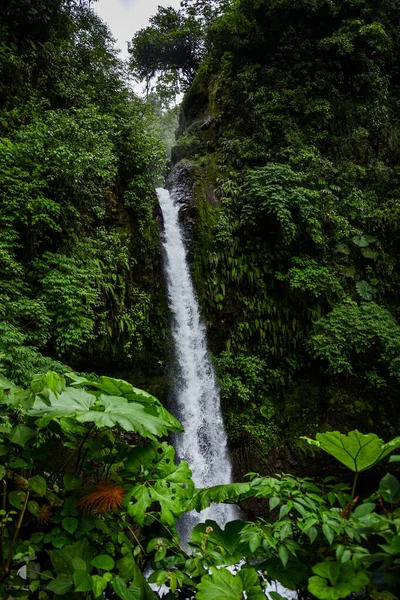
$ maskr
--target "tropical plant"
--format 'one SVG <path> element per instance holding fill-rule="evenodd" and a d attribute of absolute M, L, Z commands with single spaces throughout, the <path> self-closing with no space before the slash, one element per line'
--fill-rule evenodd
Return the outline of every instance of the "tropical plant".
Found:
<path fill-rule="evenodd" d="M 240 0 L 221 5 L 222 11 L 205 26 L 205 52 L 194 79 L 183 100 L 178 139 L 171 156 L 184 161 L 192 179 L 195 201 L 188 209 L 193 219 L 193 272 L 215 359 L 224 364 L 226 350 L 232 355 L 265 362 L 264 383 L 271 409 L 266 428 L 256 429 L 262 404 L 256 397 L 238 407 L 237 399 L 247 386 L 244 376 L 222 370 L 225 417 L 242 473 L 259 468 L 257 451 L 268 430 L 269 442 L 285 465 L 287 447 L 298 457 L 297 439 L 306 429 L 316 433 L 322 422 L 333 428 L 375 428 L 393 438 L 397 434 L 399 382 L 397 364 L 398 349 L 399 247 L 399 129 L 396 124 L 399 89 L 393 72 L 398 70 L 397 33 L 400 22 L 398 1 L 372 5 L 364 0 L 300 1 Z M 271 370 L 278 375 L 270 385 Z"/>
<path fill-rule="evenodd" d="M 331 312 L 315 323 L 306 344 L 314 357 L 327 361 L 330 372 L 353 374 L 356 369 L 370 384 L 374 385 L 373 372 L 386 372 L 394 379 L 398 379 L 400 375 L 398 368 L 398 348 L 400 348 L 400 330 L 392 313 L 385 308 L 380 306 L 373 302 L 363 303 L 359 305 L 347 302 L 336 306 Z M 362 360 L 363 368 L 358 365 Z M 375 351 L 379 352 L 376 360 Z"/>
<path fill-rule="evenodd" d="M 2 127 L 0 146 L 0 224 L 2 231 L 0 246 L 0 352 L 5 373 L 21 383 L 28 384 L 34 374 L 48 368 L 64 372 L 56 363 L 61 359 L 74 367 L 81 361 L 115 360 L 119 368 L 134 359 L 154 372 L 162 359 L 165 342 L 165 297 L 159 280 L 160 258 L 157 228 L 152 216 L 155 200 L 153 180 L 163 173 L 166 157 L 162 143 L 149 133 L 149 112 L 127 87 L 123 79 L 123 70 L 109 29 L 84 1 L 44 0 L 37 6 L 28 0 L 21 5 L 10 0 L 1 6 L 0 67 L 4 84 L 0 85 L 0 116 Z"/>
<path fill-rule="evenodd" d="M 398 543 L 399 535 L 398 480 L 389 474 L 381 482 L 378 492 L 351 510 L 354 505 L 346 485 L 333 483 L 331 476 L 321 483 L 314 480 L 284 475 L 273 477 L 261 477 L 251 473 L 251 482 L 219 486 L 198 491 L 194 497 L 194 505 L 199 511 L 214 502 L 237 502 L 245 504 L 247 498 L 268 499 L 268 515 L 251 522 L 233 521 L 222 529 L 213 521 L 208 520 L 203 524 L 197 525 L 190 535 L 191 557 L 179 550 L 173 540 L 159 540 L 148 545 L 148 552 L 155 551 L 151 582 L 167 586 L 179 597 L 185 597 L 185 590 L 198 590 L 196 598 L 219 600 L 224 586 L 232 599 L 242 600 L 243 593 L 258 600 L 267 597 L 266 586 L 277 580 L 283 588 L 295 591 L 305 597 L 315 597 L 321 600 L 337 600 L 355 592 L 365 591 L 371 580 L 372 573 L 377 570 L 383 571 L 385 579 L 384 589 L 396 591 L 398 582 L 396 575 L 400 559 Z M 382 541 L 379 551 L 371 549 L 371 541 L 377 537 Z M 269 597 L 275 600 L 279 598 L 269 591 Z"/>
<path fill-rule="evenodd" d="M 69 597 L 96 598 L 111 592 L 121 599 L 156 598 L 142 574 L 144 563 L 151 557 L 154 571 L 148 581 L 156 586 L 167 585 L 172 596 L 219 600 L 223 589 L 233 600 L 266 598 L 266 582 L 274 580 L 289 588 L 325 600 L 335 600 L 365 589 L 373 570 L 384 568 L 388 577 L 396 571 L 400 559 L 398 506 L 400 485 L 395 476 L 387 474 L 382 480 L 378 492 L 357 506 L 346 485 L 333 483 L 331 476 L 321 482 L 285 475 L 265 477 L 250 473 L 250 481 L 195 490 L 187 463 L 175 464 L 173 447 L 158 439 L 171 431 L 180 432 L 181 426 L 154 397 L 124 381 L 108 377 L 90 378 L 69 373 L 66 379 L 52 372 L 34 378 L 26 390 L 1 377 L 0 381 L 1 401 L 1 452 L 3 459 L 0 475 L 2 485 L 0 581 L 0 592 L 17 599 Z M 221 528 L 213 520 L 197 525 L 189 536 L 190 553 L 181 546 L 175 524 L 186 510 L 202 510 L 214 502 L 245 502 L 251 498 L 268 501 L 268 515 L 251 522 L 234 521 Z M 343 446 L 353 455 L 352 442 L 366 441 L 356 466 L 361 471 L 398 446 L 398 440 L 385 445 L 375 435 L 361 436 L 357 431 L 345 436 Z M 384 538 L 377 553 L 367 545 L 370 535 Z M 328 449 L 341 435 L 336 433 L 317 441 Z"/>
<path fill-rule="evenodd" d="M 155 88 L 157 94 L 164 104 L 168 105 L 171 100 L 175 100 L 177 94 L 188 89 L 193 80 L 200 63 L 205 54 L 206 36 L 210 25 L 227 4 L 226 0 L 182 0 L 179 9 L 159 6 L 156 14 L 151 17 L 149 26 L 138 31 L 127 46 L 130 56 L 130 67 L 133 75 L 137 81 L 144 82 L 147 100 L 152 91 L 151 82 L 155 79 Z"/>
<path fill-rule="evenodd" d="M 338 432 L 317 433 L 315 440 L 304 437 L 307 442 L 320 448 L 334 457 L 355 473 L 352 492 L 352 499 L 354 499 L 357 480 L 359 473 L 371 468 L 396 449 L 400 447 L 400 437 L 397 437 L 389 442 L 385 443 L 376 434 L 362 434 L 358 430 L 354 430 L 345 435 Z"/>
<path fill-rule="evenodd" d="M 180 10 L 175 10 L 171 7 L 164 8 L 159 6 L 157 14 L 150 18 L 150 26 L 136 33 L 129 46 L 131 58 L 130 64 L 134 75 L 138 81 L 145 81 L 148 96 L 151 81 L 156 75 L 161 76 L 161 81 L 156 85 L 159 93 L 163 90 L 168 91 L 167 98 L 174 98 L 181 89 L 187 87 L 193 80 L 195 71 L 198 66 L 200 58 L 202 37 L 200 25 L 195 19 L 189 18 Z"/>
<path fill-rule="evenodd" d="M 112 590 L 120 598 L 154 597 L 136 563 L 143 554 L 138 525 L 154 523 L 169 534 L 175 530 L 175 519 L 180 517 L 191 495 L 190 471 L 185 463 L 175 466 L 173 448 L 156 440 L 171 431 L 181 431 L 181 426 L 153 396 L 121 380 L 103 377 L 96 381 L 69 374 L 70 385 L 57 373 L 49 372 L 44 376 L 37 376 L 25 391 L 4 378 L 0 378 L 1 404 L 1 446 L 2 464 L 0 471 L 2 486 L 0 581 L 0 594 L 12 598 L 51 598 L 73 594 L 77 597 L 101 597 L 106 589 Z M 152 440 L 150 446 L 145 445 L 145 438 Z M 160 508 L 154 507 L 156 499 Z M 144 501 L 145 493 L 150 500 Z"/>

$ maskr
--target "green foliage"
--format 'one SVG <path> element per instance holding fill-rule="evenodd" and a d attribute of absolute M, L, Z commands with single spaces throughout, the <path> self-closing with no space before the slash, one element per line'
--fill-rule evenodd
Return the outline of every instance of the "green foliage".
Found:
<path fill-rule="evenodd" d="M 151 81 L 156 75 L 160 75 L 161 80 L 157 84 L 158 93 L 174 98 L 180 90 L 191 83 L 201 55 L 201 33 L 200 24 L 194 19 L 188 18 L 182 10 L 175 10 L 171 7 L 165 8 L 160 6 L 156 15 L 150 18 L 151 25 L 135 34 L 129 47 L 131 58 L 131 67 L 134 75 L 139 82 L 145 80 L 148 95 Z"/>
<path fill-rule="evenodd" d="M 139 402 L 133 403 L 122 397 L 107 396 L 98 398 L 79 389 L 68 388 L 64 391 L 45 400 L 37 399 L 28 412 L 28 416 L 41 417 L 39 422 L 41 426 L 45 426 L 52 420 L 56 418 L 72 418 L 81 423 L 93 423 L 99 428 L 107 427 L 111 428 L 119 425 L 124 431 L 134 431 L 139 433 L 144 437 L 150 437 L 166 435 L 171 426 L 166 428 L 164 420 L 159 416 L 159 411 L 147 407 L 147 401 L 144 405 L 140 403 L 141 395 L 138 396 Z"/>
<path fill-rule="evenodd" d="M 400 23 L 397 1 L 371 5 L 368 1 L 277 2 L 240 0 L 223 6 L 220 14 L 205 25 L 205 52 L 194 81 L 184 97 L 178 138 L 173 157 L 191 161 L 195 189 L 193 271 L 216 360 L 227 349 L 235 356 L 255 357 L 265 363 L 264 382 L 274 414 L 269 425 L 280 429 L 281 457 L 286 461 L 285 445 L 292 450 L 294 434 L 311 426 L 324 423 L 330 426 L 369 427 L 366 406 L 376 414 L 378 433 L 396 435 L 393 425 L 398 420 L 397 333 L 398 328 L 399 266 L 399 131 L 396 118 L 399 103 L 397 34 Z M 228 408 L 241 392 L 236 375 L 221 374 L 229 434 L 238 454 L 254 456 L 255 436 L 240 435 L 240 422 L 248 423 L 256 433 L 248 401 L 232 415 Z M 296 394 L 301 400 L 301 411 L 289 401 Z M 269 385 L 271 371 L 279 374 L 274 385 Z M 285 399 L 285 419 L 281 418 L 278 409 Z M 340 410 L 332 404 L 340 396 Z"/>
<path fill-rule="evenodd" d="M 328 361 L 329 369 L 334 373 L 352 373 L 356 370 L 373 385 L 372 371 L 376 369 L 381 369 L 397 380 L 400 375 L 398 368 L 398 358 L 400 346 L 400 330 L 392 314 L 386 309 L 374 303 L 364 303 L 359 306 L 347 303 L 339 305 L 322 319 L 316 322 L 307 343 L 313 356 Z M 363 364 L 363 369 L 358 365 L 361 360 Z"/>
<path fill-rule="evenodd" d="M 338 432 L 317 433 L 316 440 L 305 438 L 307 442 L 322 449 L 344 464 L 355 473 L 359 473 L 372 467 L 379 462 L 386 456 L 400 446 L 400 437 L 395 438 L 389 442 L 385 443 L 375 434 L 361 434 L 357 429 L 345 435 Z"/>
<path fill-rule="evenodd" d="M 280 236 L 284 244 L 289 244 L 303 231 L 303 235 L 309 235 L 316 245 L 322 243 L 321 218 L 317 205 L 318 192 L 303 185 L 304 175 L 294 172 L 288 165 L 270 164 L 259 169 L 249 171 L 245 180 L 243 190 L 244 202 L 242 217 L 244 224 L 261 224 L 266 217 L 273 228 L 277 225 Z M 293 219 L 296 215 L 296 223 Z"/>
<path fill-rule="evenodd" d="M 364 300 L 372 300 L 375 293 L 376 293 L 376 289 L 372 286 L 366 281 L 362 280 L 362 281 L 357 282 L 356 287 L 358 293 L 360 297 Z"/>
<path fill-rule="evenodd" d="M 134 560 L 143 550 L 134 530 L 139 522 L 166 522 L 174 530 L 175 520 L 165 519 L 164 514 L 172 509 L 178 517 L 186 506 L 191 487 L 190 471 L 185 462 L 175 466 L 173 447 L 155 440 L 169 431 L 181 431 L 181 426 L 153 396 L 121 380 L 103 377 L 98 382 L 69 374 L 74 386 L 67 386 L 65 379 L 50 371 L 45 376 L 36 376 L 26 391 L 1 377 L 0 383 L 1 425 L 0 445 L 4 469 L 0 471 L 2 486 L 0 581 L 0 595 L 7 591 L 7 597 L 20 598 L 21 591 L 26 585 L 31 598 L 51 598 L 73 593 L 75 597 L 98 598 L 107 590 L 114 590 L 118 597 L 155 598 Z M 151 495 L 153 489 L 160 509 L 156 510 L 153 500 L 145 506 L 139 519 L 132 518 L 137 501 L 132 490 L 141 486 Z M 126 434 L 136 432 L 155 441 L 148 447 L 127 443 Z M 185 490 L 179 502 L 172 484 Z M 26 575 L 21 575 L 21 562 L 26 566 Z M 153 488 L 152 479 L 158 479 Z"/>
<path fill-rule="evenodd" d="M 121 369 L 135 357 L 139 369 L 147 361 L 154 370 L 163 356 L 165 309 L 164 291 L 159 281 L 160 258 L 157 229 L 153 219 L 155 199 L 153 180 L 163 172 L 166 157 L 162 144 L 149 133 L 148 117 L 142 103 L 127 89 L 111 35 L 107 27 L 83 1 L 43 0 L 38 7 L 28 0 L 21 6 L 7 0 L 2 19 L 0 69 L 9 85 L 0 88 L 0 115 L 3 136 L 0 140 L 0 224 L 2 231 L 0 246 L 0 351 L 4 368 L 21 382 L 27 383 L 35 372 L 48 368 L 58 369 L 57 358 L 76 365 L 80 362 L 118 361 Z M 8 73 L 14 64 L 16 83 L 12 83 Z M 150 347 L 155 359 L 148 357 Z M 43 355 L 52 355 L 53 363 Z"/>
<path fill-rule="evenodd" d="M 287 587 L 323 600 L 336 600 L 354 592 L 364 592 L 374 570 L 383 568 L 388 576 L 396 571 L 400 560 L 398 504 L 400 484 L 393 475 L 388 474 L 382 479 L 377 492 L 354 509 L 346 484 L 335 484 L 330 476 L 322 482 L 286 475 L 263 477 L 253 473 L 248 482 L 195 490 L 187 462 L 176 464 L 174 448 L 157 438 L 171 431 L 180 432 L 182 427 L 153 396 L 122 380 L 104 376 L 96 380 L 68 373 L 69 384 L 53 371 L 35 377 L 26 390 L 0 377 L 0 449 L 3 464 L 0 473 L 2 499 L 0 515 L 1 544 L 0 569 L 0 593 L 19 600 L 25 592 L 33 599 L 44 600 L 72 594 L 74 598 L 99 598 L 113 592 L 119 598 L 158 598 L 140 571 L 150 559 L 154 570 L 148 581 L 169 587 L 170 594 L 214 600 L 224 597 L 240 600 L 244 595 L 255 600 L 266 598 L 265 583 L 272 578 Z M 248 522 L 234 521 L 221 528 L 213 520 L 198 524 L 189 536 L 190 555 L 180 545 L 175 526 L 184 511 L 201 510 L 216 502 L 243 502 L 249 499 L 262 499 L 269 504 L 264 517 Z M 373 441 L 363 446 L 362 466 L 376 461 L 376 436 L 369 434 L 365 438 Z M 370 543 L 370 537 L 382 540 L 378 552 Z M 359 435 L 357 431 L 344 436 L 350 440 Z M 236 573 L 226 569 L 234 564 Z"/>
<path fill-rule="evenodd" d="M 95 307 L 100 303 L 100 295 L 95 282 L 101 277 L 101 271 L 93 258 L 90 261 L 91 247 L 90 243 L 85 247 L 79 247 L 79 242 L 76 248 L 78 257 L 73 257 L 47 252 L 42 255 L 41 260 L 36 261 L 35 265 L 41 292 L 40 297 L 51 320 L 52 333 L 58 353 L 65 354 L 72 348 L 79 347 L 89 339 L 93 339 L 96 319 Z M 83 253 L 84 248 L 88 250 L 87 256 L 80 261 L 78 255 Z"/>
<path fill-rule="evenodd" d="M 348 563 L 342 564 L 325 562 L 316 564 L 313 568 L 313 572 L 317 574 L 310 578 L 308 588 L 313 595 L 322 600 L 335 600 L 346 597 L 351 593 L 364 591 L 365 587 L 369 583 L 369 579 L 365 572 L 357 572 L 352 565 Z"/>
<path fill-rule="evenodd" d="M 73 364 L 134 365 L 140 379 L 158 369 L 166 347 L 165 304 L 155 221 L 152 177 L 160 178 L 166 158 L 162 147 L 149 132 L 159 132 L 150 109 L 132 96 L 121 79 L 122 69 L 107 28 L 83 2 L 56 0 L 7 0 L 0 8 L 0 117 L 2 128 L 0 144 L 0 358 L 3 371 L 26 388 L 0 377 L 0 488 L 0 596 L 49 600 L 56 597 L 91 598 L 113 595 L 122 599 L 155 598 L 141 572 L 145 563 L 152 562 L 151 582 L 169 587 L 169 596 L 263 598 L 266 581 L 276 580 L 303 596 L 329 600 L 364 591 L 374 573 L 381 570 L 386 590 L 399 570 L 399 481 L 390 473 L 383 478 L 376 493 L 358 502 L 346 485 L 286 475 L 264 477 L 252 474 L 248 482 L 195 491 L 186 462 L 175 464 L 174 449 L 159 438 L 182 428 L 154 397 L 119 379 L 69 376 L 70 385 L 55 372 L 31 377 L 47 369 L 66 372 L 57 359 Z M 188 86 L 175 157 L 192 158 L 196 195 L 193 265 L 214 350 L 235 458 L 253 453 L 261 463 L 273 444 L 276 452 L 292 461 L 293 427 L 308 432 L 325 418 L 324 432 L 351 415 L 360 427 L 377 408 L 380 429 L 394 430 L 397 422 L 399 253 L 398 51 L 399 12 L 396 2 L 238 0 L 234 3 L 185 0 L 180 11 L 161 8 L 148 28 L 136 35 L 131 48 L 136 74 L 148 82 L 156 71 L 164 70 L 159 81 L 161 104 L 166 105 L 179 86 Z M 191 555 L 181 547 L 174 525 L 185 511 L 204 508 L 215 502 L 265 503 L 263 515 L 248 522 L 234 521 L 223 529 L 211 521 L 198 525 L 190 536 Z M 355 457 L 352 442 L 361 435 L 351 431 L 344 442 L 357 473 L 375 462 L 385 449 L 375 435 L 365 436 L 370 443 Z"/>
<path fill-rule="evenodd" d="M 400 503 L 400 490 L 399 483 L 395 477 L 388 473 L 385 477 L 381 480 L 379 488 L 378 493 L 381 494 L 385 501 L 389 502 L 392 504 L 396 504 Z M 392 456 L 390 462 L 392 462 L 393 458 Z"/>
<path fill-rule="evenodd" d="M 376 502 L 380 497 L 384 502 L 381 492 L 367 499 L 352 512 L 352 502 L 346 485 L 333 483 L 330 476 L 320 483 L 315 480 L 284 475 L 269 478 L 250 473 L 251 481 L 246 484 L 234 484 L 199 490 L 195 496 L 198 511 L 213 502 L 242 502 L 247 498 L 268 499 L 269 509 L 266 515 L 251 522 L 232 521 L 222 529 L 214 522 L 209 520 L 196 526 L 190 535 L 191 559 L 182 553 L 172 553 L 173 549 L 166 541 L 158 540 L 157 548 L 163 547 L 165 552 L 154 559 L 156 569 L 150 580 L 168 585 L 172 591 L 177 587 L 195 589 L 195 582 L 200 580 L 196 587 L 199 591 L 196 597 L 221 598 L 221 585 L 235 599 L 243 590 L 257 598 L 265 597 L 264 587 L 267 580 L 275 580 L 285 587 L 309 597 L 307 590 L 315 597 L 322 600 L 345 597 L 351 593 L 365 591 L 371 579 L 371 570 L 388 568 L 387 586 L 398 565 L 399 550 L 397 546 L 398 526 L 398 507 L 390 514 L 377 508 Z M 388 541 L 380 546 L 385 552 L 373 550 L 368 541 L 376 535 Z M 381 483 L 380 490 L 387 489 L 392 476 L 387 475 Z M 234 574 L 226 569 L 214 569 L 220 565 L 236 565 Z M 394 488 L 398 483 L 394 477 L 389 484 Z M 192 577 L 185 580 L 185 572 Z M 149 550 L 155 548 L 149 544 Z"/>
<path fill-rule="evenodd" d="M 205 575 L 198 587 L 198 592 L 195 599 L 202 600 L 217 600 L 222 597 L 232 600 L 241 600 L 244 592 L 249 600 L 262 600 L 265 596 L 260 585 L 258 576 L 254 569 L 243 569 L 235 576 L 226 569 L 221 569 L 211 568 L 211 575 Z"/>
<path fill-rule="evenodd" d="M 291 288 L 292 289 L 310 293 L 317 298 L 324 297 L 328 300 L 335 296 L 340 298 L 343 294 L 343 289 L 337 276 L 333 273 L 331 268 L 327 266 L 319 265 L 315 260 L 297 257 L 291 259 L 294 266 L 290 268 L 286 275 L 282 275 L 281 280 L 288 280 Z"/>
<path fill-rule="evenodd" d="M 132 498 L 137 501 L 129 509 L 129 513 L 139 524 L 143 524 L 146 512 L 153 502 L 161 502 L 160 522 L 166 525 L 174 526 L 176 518 L 181 518 L 183 512 L 187 506 L 193 490 L 193 485 L 190 480 L 191 472 L 186 462 L 181 462 L 178 468 L 174 462 L 175 453 L 172 447 L 164 443 L 160 445 L 151 445 L 139 448 L 131 454 L 127 463 L 129 474 L 143 472 L 143 463 L 151 464 L 151 469 L 149 469 L 144 481 L 134 486 L 130 493 Z"/>
<path fill-rule="evenodd" d="M 152 91 L 151 82 L 156 78 L 155 89 L 162 102 L 168 106 L 171 100 L 175 100 L 177 94 L 186 90 L 192 83 L 200 62 L 204 56 L 205 46 L 205 30 L 221 11 L 227 0 L 181 0 L 180 9 L 159 6 L 156 14 L 150 17 L 150 25 L 135 34 L 128 46 L 130 57 L 130 66 L 133 75 L 138 82 L 145 82 L 146 98 Z"/>
<path fill-rule="evenodd" d="M 275 409 L 269 396 L 281 379 L 281 373 L 268 368 L 267 361 L 261 360 L 258 356 L 241 354 L 234 356 L 230 351 L 225 351 L 214 358 L 221 392 L 222 403 L 225 408 L 225 423 L 228 435 L 234 443 L 239 443 L 245 439 L 247 444 L 251 449 L 252 454 L 257 461 L 265 461 L 265 449 L 271 447 L 277 438 L 279 431 L 274 421 Z"/>

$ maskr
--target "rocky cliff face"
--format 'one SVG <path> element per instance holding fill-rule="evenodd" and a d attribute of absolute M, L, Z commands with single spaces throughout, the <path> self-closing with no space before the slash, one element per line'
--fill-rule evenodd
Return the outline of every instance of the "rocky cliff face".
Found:
<path fill-rule="evenodd" d="M 373 15 L 364 3 L 350 9 L 347 3 L 332 2 L 335 19 L 312 11 L 304 5 L 256 8 L 251 3 L 239 2 L 233 12 L 214 24 L 215 41 L 183 103 L 177 144 L 174 149 L 174 180 L 182 178 L 185 222 L 191 239 L 192 270 L 218 372 L 232 452 L 239 471 L 281 469 L 302 473 L 309 472 L 309 464 L 299 437 L 328 429 L 374 431 L 386 439 L 395 436 L 399 413 L 396 396 L 400 390 L 400 374 L 395 357 L 400 350 L 398 257 L 400 250 L 397 233 L 400 217 L 395 201 L 400 187 L 396 164 L 400 149 L 393 133 L 393 120 L 400 95 L 396 76 L 399 57 L 395 46 L 375 47 L 371 37 L 363 38 L 363 28 L 381 27 L 389 41 L 396 33 L 389 7 Z M 354 17 L 359 19 L 361 29 L 354 30 L 346 57 L 336 43 Z M 330 467 L 316 462 L 316 471 Z M 237 24 L 246 29 L 238 37 Z M 372 86 L 372 66 L 377 78 Z"/>
<path fill-rule="evenodd" d="M 180 204 L 180 209 L 179 214 L 183 227 L 186 246 L 191 252 L 193 243 L 193 237 L 194 215 L 195 210 L 194 185 L 193 173 L 191 171 L 192 166 L 190 161 L 183 161 L 177 163 L 172 169 L 166 181 L 165 187 L 170 191 L 174 190 L 174 196 Z"/>

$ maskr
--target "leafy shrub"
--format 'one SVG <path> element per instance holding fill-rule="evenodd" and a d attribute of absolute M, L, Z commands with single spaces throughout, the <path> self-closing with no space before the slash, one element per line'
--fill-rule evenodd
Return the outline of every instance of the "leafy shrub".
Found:
<path fill-rule="evenodd" d="M 338 599 L 366 589 L 373 569 L 385 568 L 386 576 L 396 572 L 400 558 L 398 513 L 399 481 L 388 473 L 381 482 L 378 492 L 356 506 L 354 487 L 350 496 L 347 486 L 327 478 L 322 482 L 285 475 L 265 477 L 250 473 L 250 481 L 195 490 L 187 463 L 175 464 L 175 449 L 160 439 L 170 432 L 181 432 L 181 425 L 154 397 L 124 381 L 107 377 L 91 379 L 68 372 L 67 380 L 53 372 L 35 377 L 25 390 L 0 376 L 0 451 L 2 455 L 0 527 L 2 543 L 0 547 L 0 594 L 20 600 L 30 598 L 45 600 L 59 597 L 96 598 L 112 593 L 122 600 L 138 598 L 156 599 L 141 571 L 149 559 L 154 570 L 148 581 L 169 587 L 171 594 L 220 600 L 221 588 L 235 600 L 242 600 L 243 593 L 258 600 L 267 597 L 263 587 L 272 579 L 307 596 L 307 590 L 320 600 Z M 367 469 L 399 446 L 400 437 L 385 444 L 373 434 L 363 435 L 356 431 L 346 436 L 335 432 L 320 435 L 315 443 L 357 472 Z M 185 511 L 202 510 L 214 502 L 242 502 L 251 498 L 268 501 L 268 514 L 251 522 L 235 520 L 221 528 L 213 520 L 198 524 L 190 534 L 190 554 L 180 544 L 175 525 Z M 369 538 L 378 536 L 384 540 L 379 552 L 370 547 Z M 236 575 L 225 568 L 236 564 Z"/>
<path fill-rule="evenodd" d="M 123 381 L 104 377 L 96 382 L 69 373 L 70 386 L 66 385 L 65 379 L 52 371 L 43 376 L 36 376 L 27 390 L 23 390 L 4 378 L 0 378 L 1 428 L 1 452 L 2 508 L 0 512 L 1 547 L 0 554 L 0 595 L 12 598 L 51 598 L 71 594 L 77 597 L 101 598 L 106 589 L 114 591 L 120 598 L 129 597 L 143 589 L 149 598 L 154 597 L 140 572 L 134 557 L 141 548 L 137 523 L 156 521 L 164 524 L 167 530 L 175 527 L 175 518 L 180 517 L 192 488 L 189 470 L 186 463 L 174 464 L 174 449 L 170 446 L 157 440 L 169 431 L 181 431 L 181 426 L 154 397 Z M 138 445 L 128 442 L 127 434 L 137 434 Z M 160 502 L 160 509 L 155 511 L 155 502 Z"/>
<path fill-rule="evenodd" d="M 361 359 L 366 366 L 362 376 L 367 377 L 368 370 L 372 370 L 376 367 L 387 373 L 398 380 L 400 376 L 399 364 L 400 340 L 400 329 L 390 311 L 372 302 L 358 305 L 350 303 L 344 303 L 339 305 L 324 318 L 315 323 L 313 330 L 307 342 L 310 353 L 315 357 L 328 361 L 330 372 L 337 374 L 343 373 L 354 374 Z"/>
<path fill-rule="evenodd" d="M 302 229 L 304 233 L 308 233 L 315 243 L 321 243 L 322 239 L 321 226 L 318 203 L 318 192 L 307 187 L 303 182 L 304 176 L 300 173 L 294 172 L 288 165 L 271 163 L 256 170 L 249 171 L 246 177 L 243 189 L 245 200 L 242 212 L 244 223 L 256 224 L 260 218 L 264 221 L 267 216 L 272 216 L 278 226 L 284 243 L 289 243 L 298 235 Z"/>

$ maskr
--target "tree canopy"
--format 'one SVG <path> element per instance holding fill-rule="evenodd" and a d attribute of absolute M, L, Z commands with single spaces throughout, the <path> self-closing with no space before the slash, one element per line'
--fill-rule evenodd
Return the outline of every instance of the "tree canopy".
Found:
<path fill-rule="evenodd" d="M 205 55 L 207 29 L 212 21 L 221 11 L 226 1 L 222 0 L 209 2 L 202 0 L 183 0 L 179 10 L 159 6 L 156 14 L 150 18 L 150 25 L 136 33 L 129 45 L 130 65 L 133 75 L 139 82 L 145 81 L 146 93 L 150 93 L 152 81 L 155 81 L 157 91 L 167 100 L 172 99 L 180 92 L 187 90 L 193 80 L 200 63 Z"/>
<path fill-rule="evenodd" d="M 121 365 L 137 353 L 145 357 L 147 344 L 162 347 L 163 328 L 161 315 L 152 334 L 148 322 L 149 314 L 154 310 L 162 315 L 163 289 L 151 273 L 160 266 L 156 226 L 153 220 L 155 197 L 153 181 L 163 170 L 166 154 L 160 141 L 150 134 L 149 111 L 128 89 L 123 77 L 123 68 L 107 25 L 83 2 L 56 0 L 17 3 L 8 0 L 1 4 L 0 107 L 2 134 L 0 141 L 0 219 L 2 234 L 0 244 L 0 354 L 3 367 L 19 381 L 24 381 L 51 356 L 54 361 L 74 362 L 104 356 L 119 358 Z M 135 266 L 145 260 L 147 265 L 135 273 Z"/>

